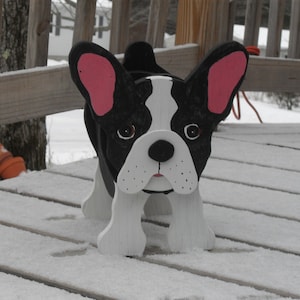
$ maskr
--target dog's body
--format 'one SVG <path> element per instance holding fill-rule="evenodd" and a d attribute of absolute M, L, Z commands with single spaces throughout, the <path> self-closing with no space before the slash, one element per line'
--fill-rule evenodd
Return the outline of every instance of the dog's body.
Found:
<path fill-rule="evenodd" d="M 196 247 L 211 249 L 214 244 L 214 235 L 204 221 L 198 182 L 211 151 L 211 135 L 216 125 L 229 114 L 234 95 L 237 91 L 245 74 L 248 57 L 244 47 L 234 42 L 223 45 L 213 51 L 195 71 L 184 81 L 169 74 L 156 63 L 152 49 L 147 43 L 139 42 L 128 48 L 123 66 L 107 51 L 97 45 L 89 43 L 82 43 L 74 47 L 70 54 L 70 66 L 72 78 L 87 101 L 85 116 L 87 130 L 98 155 L 100 167 L 97 171 L 92 192 L 83 204 L 83 212 L 88 217 L 111 219 L 108 225 L 98 238 L 98 247 L 102 253 L 130 255 L 139 255 L 143 253 L 146 241 L 145 235 L 141 227 L 141 217 L 145 203 L 151 194 L 156 205 L 148 205 L 146 213 L 153 214 L 155 210 L 168 210 L 160 195 L 166 195 L 171 205 L 172 218 L 168 235 L 168 244 L 171 251 L 182 251 Z"/>

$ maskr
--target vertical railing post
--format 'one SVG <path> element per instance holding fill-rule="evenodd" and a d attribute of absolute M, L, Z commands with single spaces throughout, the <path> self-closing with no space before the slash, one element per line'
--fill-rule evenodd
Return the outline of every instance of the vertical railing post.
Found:
<path fill-rule="evenodd" d="M 268 34 L 266 52 L 266 56 L 272 57 L 276 57 L 280 56 L 281 30 L 282 32 L 284 17 L 284 12 L 285 4 L 286 0 L 270 0 L 269 18 L 268 25 Z"/>
<path fill-rule="evenodd" d="M 128 43 L 129 37 L 129 26 L 130 4 L 130 0 L 113 0 L 112 13 L 111 23 L 110 46 L 110 51 L 115 54 L 124 52 L 125 49 Z"/>
<path fill-rule="evenodd" d="M 288 52 L 288 57 L 291 58 L 300 58 L 300 1 L 298 0 L 292 0 L 291 16 L 290 25 L 290 38 Z"/>
<path fill-rule="evenodd" d="M 46 0 L 42 1 L 36 0 L 30 0 L 29 10 L 27 43 L 25 67 L 28 68 L 32 68 L 38 66 L 47 66 L 50 24 L 51 8 L 51 0 Z M 29 120 L 23 123 L 22 124 L 23 129 L 30 129 L 30 134 L 28 134 L 27 139 L 30 138 L 31 143 L 26 145 L 25 138 L 24 139 L 22 147 L 27 149 L 29 151 L 24 156 L 27 161 L 27 166 L 38 170 L 46 168 L 46 147 L 47 143 L 46 136 L 46 122 L 45 117 Z"/>
<path fill-rule="evenodd" d="M 47 65 L 48 53 L 49 34 L 50 26 L 51 4 L 51 0 L 46 0 L 42 1 L 36 0 L 30 0 L 29 13 L 27 45 L 26 60 L 26 68 L 31 68 L 37 66 L 43 66 Z"/>
<path fill-rule="evenodd" d="M 179 0 L 178 7 L 176 37 L 175 44 L 195 43 L 199 44 L 199 57 L 203 57 L 208 50 L 220 43 L 228 40 L 229 16 L 230 9 L 229 0 Z"/>
<path fill-rule="evenodd" d="M 95 17 L 96 7 L 96 0 L 77 0 L 76 9 L 76 13 L 74 25 L 73 39 L 72 44 L 73 42 L 73 45 L 80 41 L 92 41 L 93 36 L 94 32 Z"/>
<path fill-rule="evenodd" d="M 163 47 L 164 40 L 164 36 L 166 25 L 168 13 L 169 4 L 170 0 L 151 0 L 149 17 L 146 36 L 146 41 L 152 45 L 154 47 Z"/>
<path fill-rule="evenodd" d="M 261 22 L 262 0 L 247 0 L 246 12 L 245 21 L 245 26 L 244 45 L 246 46 L 253 45 L 257 46 L 258 42 L 259 29 Z"/>

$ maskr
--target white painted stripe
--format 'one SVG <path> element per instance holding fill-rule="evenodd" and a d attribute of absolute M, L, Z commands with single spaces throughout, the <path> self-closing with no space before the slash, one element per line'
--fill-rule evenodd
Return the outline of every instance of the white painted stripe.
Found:
<path fill-rule="evenodd" d="M 153 91 L 147 100 L 146 105 L 150 111 L 152 118 L 152 123 L 150 127 L 149 132 L 155 130 L 171 130 L 171 120 L 178 108 L 176 101 L 172 98 L 171 94 L 171 90 L 173 83 L 172 78 L 164 76 L 153 76 L 147 78 L 151 80 L 151 82 L 153 87 Z"/>

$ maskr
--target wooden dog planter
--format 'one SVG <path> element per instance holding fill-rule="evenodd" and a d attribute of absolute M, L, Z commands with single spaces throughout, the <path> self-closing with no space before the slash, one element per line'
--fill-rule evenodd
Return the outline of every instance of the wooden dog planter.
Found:
<path fill-rule="evenodd" d="M 249 55 L 243 46 L 235 42 L 226 43 L 213 50 L 185 80 L 173 76 L 156 64 L 152 48 L 148 43 L 139 42 L 127 47 L 123 65 L 108 51 L 93 43 L 82 42 L 74 46 L 70 53 L 69 60 L 70 69 L 73 80 L 86 101 L 85 114 L 85 122 L 89 136 L 99 158 L 99 166 L 96 173 L 93 190 L 82 206 L 84 216 L 92 218 L 109 219 L 108 226 L 98 235 L 98 247 L 102 254 L 142 255 L 146 244 L 146 238 L 141 226 L 141 218 L 145 204 L 150 195 L 157 198 L 156 207 L 147 206 L 147 213 L 151 214 L 160 207 L 160 195 L 165 194 L 171 205 L 172 217 L 168 233 L 168 246 L 170 251 L 182 252 L 192 248 L 210 249 L 214 247 L 214 234 L 205 222 L 199 188 L 199 178 L 211 153 L 211 137 L 215 126 L 229 114 L 234 96 L 238 90 L 245 75 Z"/>

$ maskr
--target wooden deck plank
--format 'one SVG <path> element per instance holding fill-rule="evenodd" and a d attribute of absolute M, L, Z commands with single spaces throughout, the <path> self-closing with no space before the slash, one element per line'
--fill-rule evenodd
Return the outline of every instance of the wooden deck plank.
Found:
<path fill-rule="evenodd" d="M 63 204 L 46 201 L 42 201 L 36 198 L 0 191 L 0 195 L 1 199 L 0 204 L 0 223 L 18 228 L 23 228 L 29 231 L 49 236 L 55 236 L 56 238 L 69 240 L 75 243 L 82 243 L 87 242 L 96 245 L 96 238 L 100 231 L 103 230 L 107 223 L 95 220 L 89 220 L 84 217 L 81 211 L 81 209 L 64 205 Z"/>
<path fill-rule="evenodd" d="M 217 235 L 216 248 L 212 251 L 194 250 L 184 254 L 171 254 L 167 252 L 166 243 L 167 228 L 144 222 L 142 226 L 148 237 L 146 255 L 138 260 L 121 257 L 109 257 L 100 255 L 96 248 L 96 237 L 107 223 L 84 218 L 79 207 L 81 202 L 91 189 L 93 176 L 98 162 L 95 158 L 52 168 L 41 172 L 31 172 L 17 178 L 0 182 L 0 276 L 5 272 L 9 274 L 32 280 L 37 284 L 44 283 L 48 286 L 55 286 L 62 292 L 99 299 L 113 298 L 134 299 L 201 297 L 208 299 L 219 299 L 227 291 L 229 299 L 272 298 L 300 298 L 300 240 L 299 161 L 297 144 L 300 136 L 297 125 L 275 126 L 221 125 L 213 140 L 213 152 L 200 183 L 206 219 Z M 156 216 L 155 220 L 168 223 L 170 217 Z"/>
<path fill-rule="evenodd" d="M 12 180 L 7 180 L 0 182 L 0 190 L 8 191 L 24 195 L 33 196 L 44 200 L 53 201 L 80 207 L 81 203 L 88 194 L 92 187 L 92 180 L 83 180 L 79 178 L 50 173 L 50 172 L 41 171 L 39 172 L 31 172 L 18 177 Z"/>
<path fill-rule="evenodd" d="M 261 246 L 279 249 L 286 252 L 300 253 L 300 247 L 296 239 L 300 240 L 300 223 L 293 220 L 271 217 L 264 214 L 247 212 L 242 209 L 230 209 L 209 204 L 205 204 L 204 207 L 209 223 L 214 229 L 219 236 L 242 241 Z M 28 226 L 32 229 L 35 227 L 42 231 L 46 231 L 63 237 L 68 236 L 73 239 L 81 241 L 82 237 L 78 237 L 77 233 L 87 232 L 89 237 L 88 241 L 95 244 L 96 238 L 100 231 L 104 228 L 105 224 L 95 222 L 86 220 L 82 215 L 80 211 L 72 207 L 67 207 L 58 204 L 55 211 L 52 203 L 44 201 L 38 201 L 34 198 L 29 197 L 25 198 L 19 195 L 4 192 L 0 192 L 2 201 L 0 202 L 1 206 L 0 219 L 4 224 L 11 224 L 12 220 L 16 220 L 16 224 L 21 227 Z M 295 211 L 299 211 L 299 206 L 297 206 Z M 61 234 L 59 230 L 63 231 Z M 48 227 L 51 228 L 50 232 Z"/>
<path fill-rule="evenodd" d="M 210 159 L 207 164 L 205 169 L 202 175 L 204 179 L 205 178 L 215 179 L 238 183 L 279 191 L 287 192 L 300 195 L 299 172 L 294 172 L 283 170 L 260 166 L 253 165 L 242 163 L 229 161 L 218 159 Z"/>
<path fill-rule="evenodd" d="M 279 250 L 285 252 L 300 255 L 300 224 L 299 222 L 275 218 L 260 214 L 256 214 L 251 212 L 243 211 L 206 204 L 204 208 L 206 217 L 209 223 L 217 235 L 222 237 L 244 242 L 262 247 Z"/>
<path fill-rule="evenodd" d="M 8 227 L 0 226 L 0 235 L 6 237 L 5 242 L 0 244 L 0 269 L 13 273 L 20 273 L 38 281 L 44 281 L 49 284 L 84 295 L 98 299 L 137 299 L 180 298 L 203 297 L 207 299 L 215 299 L 220 296 L 230 299 L 256 296 L 267 297 L 275 296 L 265 291 L 258 291 L 253 288 L 246 287 L 181 271 L 120 256 L 104 256 L 99 254 L 97 250 L 86 245 L 75 245 L 69 242 L 61 241 Z M 33 261 L 31 253 L 35 253 Z"/>
<path fill-rule="evenodd" d="M 245 286 L 252 286 L 282 295 L 288 295 L 285 283 L 286 274 L 287 272 L 296 279 L 300 275 L 297 271 L 300 266 L 300 257 L 293 256 L 275 251 L 271 251 L 243 244 L 218 239 L 216 248 L 212 252 L 194 251 L 186 255 L 189 257 L 187 264 L 178 259 L 177 266 L 190 267 L 193 261 L 199 261 L 199 267 L 194 265 L 193 269 L 195 273 L 205 273 L 210 274 L 210 277 L 222 278 L 226 281 L 231 282 L 237 282 Z M 95 245 L 95 238 L 101 229 L 101 222 L 83 219 L 79 209 L 67 207 L 63 208 L 63 205 L 41 201 L 37 199 L 18 195 L 9 195 L 9 193 L 2 192 L 1 194 L 2 204 L 0 208 L 0 219 L 2 224 L 6 224 L 10 221 L 10 226 L 51 237 L 68 240 L 82 243 L 87 242 Z M 234 264 L 230 267 L 231 273 L 223 266 L 222 270 L 215 269 L 217 264 L 206 263 L 204 268 L 202 267 L 201 258 L 208 256 L 208 261 L 213 259 L 221 261 L 227 254 L 231 254 L 233 259 L 237 260 L 238 264 Z M 166 242 L 164 240 L 157 242 L 157 230 L 161 231 L 159 235 L 161 239 L 166 239 L 166 228 L 157 226 L 153 230 L 150 225 L 144 224 L 144 229 L 150 238 L 149 243 L 150 246 L 157 246 Z M 274 266 L 273 259 L 281 260 L 286 263 L 277 267 L 277 272 L 273 272 Z M 264 261 L 263 271 L 268 274 L 263 281 L 257 275 L 260 274 L 263 278 L 262 271 L 258 258 Z M 300 288 L 298 290 L 294 287 L 288 291 L 291 293 L 300 293 Z M 242 271 L 246 269 L 253 271 L 245 276 Z M 169 262 L 169 260 L 160 257 L 161 261 Z M 258 273 L 252 277 L 254 271 Z M 151 262 L 154 257 L 150 256 Z M 290 265 L 294 266 L 290 270 Z M 276 283 L 280 281 L 282 285 Z M 277 287 L 273 292 L 274 286 Z M 276 285 L 272 285 L 275 281 Z"/>
<path fill-rule="evenodd" d="M 212 152 L 211 157 L 216 158 L 247 163 L 255 165 L 266 166 L 279 169 L 291 170 L 299 172 L 300 168 L 300 151 L 298 150 L 285 147 L 279 147 L 275 145 L 257 144 L 253 145 L 253 142 L 247 141 L 236 141 L 238 140 L 231 141 L 224 137 L 214 137 L 212 140 Z M 281 159 L 284 157 L 288 157 L 290 159 Z"/>
<path fill-rule="evenodd" d="M 215 228 L 217 234 L 233 239 L 245 241 L 265 247 L 277 248 L 283 251 L 296 253 L 300 253 L 299 245 L 295 243 L 295 239 L 300 239 L 300 223 L 287 220 L 272 218 L 265 215 L 260 215 L 246 211 L 230 209 L 206 204 L 205 208 L 208 212 L 210 222 L 211 226 Z M 91 186 L 92 182 L 75 178 L 41 172 L 40 183 L 37 187 L 37 191 L 34 191 L 34 185 L 30 187 L 30 193 L 38 197 L 47 199 L 55 197 L 57 201 L 62 203 L 66 202 L 65 195 L 69 193 L 81 193 L 86 195 Z M 49 179 L 48 175 L 60 177 L 59 181 L 62 188 L 59 193 L 56 189 L 57 195 L 54 197 L 52 189 L 48 190 Z M 21 187 L 15 187 L 20 193 L 29 194 L 23 191 L 29 184 L 30 180 L 22 183 Z M 69 199 L 71 203 L 78 207 L 82 199 L 78 198 Z M 259 226 L 249 235 L 248 229 L 255 226 Z M 260 224 L 264 222 L 269 225 L 259 228 Z M 23 177 L 29 179 L 33 173 Z M 83 181 L 85 188 L 78 182 Z M 227 219 L 229 220 L 227 226 L 224 225 Z M 46 180 L 41 179 L 46 174 Z M 20 180 L 14 179 L 10 183 Z M 232 228 L 237 230 L 232 232 Z M 286 232 L 286 230 L 291 230 L 291 232 Z M 256 232 L 260 233 L 259 237 Z M 43 191 L 41 195 L 39 191 Z M 246 235 L 247 239 L 243 239 Z"/>
<path fill-rule="evenodd" d="M 1 199 L 0 206 L 0 223 L 8 225 L 14 225 L 19 228 L 29 228 L 36 232 L 46 232 L 50 234 L 80 242 L 87 242 L 96 244 L 96 239 L 100 231 L 104 229 L 106 223 L 96 220 L 89 220 L 84 217 L 79 209 L 71 207 L 66 207 L 62 205 L 38 200 L 34 198 L 11 194 L 6 192 L 0 192 Z M 209 204 L 204 205 L 205 214 L 211 227 L 215 230 L 216 234 L 222 237 L 243 241 L 252 244 L 281 250 L 282 251 L 300 254 L 300 222 L 284 219 L 271 217 L 261 214 L 245 211 L 221 207 Z M 169 222 L 169 217 L 155 218 L 161 221 Z"/>
<path fill-rule="evenodd" d="M 223 124 L 218 127 L 218 131 L 214 133 L 214 136 L 218 137 L 220 136 L 224 138 L 232 140 L 236 140 L 267 145 L 272 145 L 285 148 L 290 148 L 300 150 L 300 137 L 299 124 Z"/>
<path fill-rule="evenodd" d="M 241 209 L 254 211 L 285 218 L 298 220 L 300 213 L 300 202 L 298 193 L 291 193 L 290 190 L 286 191 L 280 191 L 280 186 L 276 185 L 276 181 L 271 183 L 276 186 L 267 187 L 254 187 L 254 183 L 248 180 L 248 166 L 243 166 L 246 170 L 240 170 L 240 165 L 232 162 L 215 160 L 217 162 L 209 162 L 208 171 L 204 175 L 200 181 L 200 191 L 205 202 Z M 34 196 L 42 199 L 79 207 L 81 203 L 89 193 L 92 187 L 92 178 L 81 180 L 72 172 L 78 170 L 77 176 L 81 176 L 83 172 L 87 178 L 93 174 L 92 169 L 97 167 L 94 164 L 97 160 L 86 160 L 86 166 L 81 162 L 71 164 L 65 166 L 57 167 L 55 172 L 62 172 L 73 175 L 62 175 L 50 172 L 34 172 L 12 180 L 4 181 L 0 183 L 0 190 L 9 191 L 25 195 Z M 265 184 L 266 180 L 264 180 L 258 184 L 261 185 Z M 84 170 L 86 169 L 90 170 L 89 176 Z M 281 170 L 277 170 L 279 174 L 283 174 Z M 256 167 L 250 166 L 252 169 L 256 170 Z M 294 180 L 297 186 L 297 177 Z M 287 188 L 284 184 L 281 188 Z M 48 188 L 50 181 L 52 185 Z M 237 168 L 239 172 L 235 174 Z M 269 173 L 269 168 L 265 170 Z M 238 167 L 232 169 L 232 166 Z M 291 171 L 287 174 L 293 174 Z M 222 170 L 222 166 L 226 169 Z M 231 181 L 239 181 L 239 183 Z M 266 176 L 270 175 L 267 172 Z M 243 177 L 240 173 L 245 175 Z"/>
<path fill-rule="evenodd" d="M 21 299 L 23 300 L 36 298 L 37 299 L 53 299 L 76 300 L 87 300 L 92 298 L 83 297 L 83 296 L 66 291 L 55 287 L 49 286 L 44 283 L 42 283 L 13 275 L 0 272 L 1 291 L 0 294 L 1 298 L 6 300 Z"/>
<path fill-rule="evenodd" d="M 265 214 L 271 216 L 293 220 L 300 221 L 300 204 L 299 195 L 262 188 L 218 180 L 203 178 L 200 181 L 200 192 L 204 202 L 216 205 L 242 210 L 248 210 L 257 213 Z"/>
<path fill-rule="evenodd" d="M 272 292 L 282 297 L 289 297 L 297 299 L 300 297 L 298 286 L 299 278 L 299 257 L 281 254 L 275 251 L 271 251 L 257 248 L 251 248 L 247 245 L 221 239 L 217 241 L 217 248 L 213 251 L 194 252 L 182 254 L 164 255 L 159 254 L 146 257 L 146 259 L 159 264 L 181 268 L 187 268 L 192 273 L 196 274 L 201 270 L 202 274 L 216 274 L 216 277 L 223 278 L 223 280 L 229 279 L 243 286 L 246 282 L 257 289 Z M 224 264 L 225 261 L 230 264 Z M 285 256 L 286 260 L 281 255 Z"/>
<path fill-rule="evenodd" d="M 274 190 L 231 182 L 224 181 L 223 179 L 216 180 L 218 179 L 201 178 L 200 183 L 200 192 L 206 202 L 227 207 L 231 207 L 239 209 L 243 209 L 289 219 L 299 220 L 300 213 L 299 209 L 300 206 L 299 195 Z M 69 175 L 69 176 L 82 177 L 92 182 L 97 162 L 97 159 L 89 159 L 72 163 L 61 166 L 57 166 L 47 171 L 54 173 Z"/>
<path fill-rule="evenodd" d="M 280 251 L 297 255 L 300 255 L 300 224 L 298 221 L 290 220 L 268 216 L 264 214 L 254 213 L 250 211 L 246 211 L 223 207 L 206 203 L 204 206 L 204 214 L 207 221 L 217 236 L 235 241 L 243 242 L 251 245 Z M 154 216 L 149 219 L 160 223 L 169 224 L 171 216 L 163 215 L 165 216 Z"/>
<path fill-rule="evenodd" d="M 96 158 L 90 158 L 92 159 L 87 159 L 74 162 L 62 165 L 58 165 L 54 166 L 44 171 L 53 173 L 66 175 L 70 176 L 74 176 L 80 178 L 88 180 L 93 180 L 96 170 L 98 163 L 98 159 Z"/>

